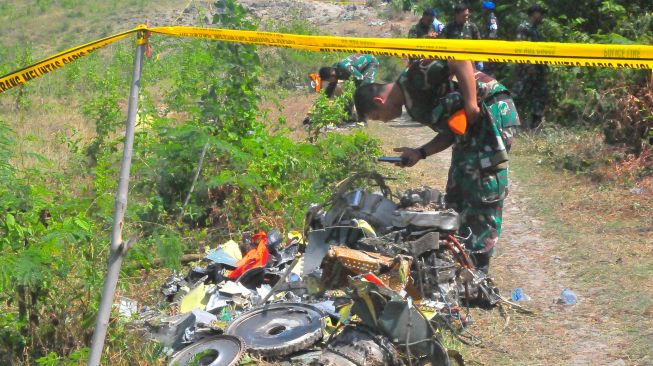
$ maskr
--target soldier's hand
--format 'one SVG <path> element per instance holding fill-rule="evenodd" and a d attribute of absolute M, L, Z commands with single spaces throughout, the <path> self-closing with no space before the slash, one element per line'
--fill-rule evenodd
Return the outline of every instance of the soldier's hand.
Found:
<path fill-rule="evenodd" d="M 464 108 L 468 123 L 469 126 L 473 125 L 478 119 L 479 118 L 481 113 L 478 104 L 474 103 L 465 103 L 465 107 Z"/>
<path fill-rule="evenodd" d="M 395 163 L 395 165 L 403 167 L 411 167 L 421 160 L 421 155 L 417 149 L 410 148 L 406 147 L 398 147 L 393 150 L 402 154 L 399 156 L 403 159 L 401 163 Z"/>

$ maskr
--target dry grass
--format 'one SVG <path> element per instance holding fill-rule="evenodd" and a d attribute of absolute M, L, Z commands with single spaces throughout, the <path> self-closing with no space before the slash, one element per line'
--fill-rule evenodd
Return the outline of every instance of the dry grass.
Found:
<path fill-rule="evenodd" d="M 587 179 L 534 164 L 537 158 L 532 156 L 518 156 L 513 162 L 513 168 L 522 185 L 526 187 L 534 198 L 529 206 L 532 211 L 543 218 L 545 233 L 556 241 L 555 250 L 566 262 L 563 266 L 577 291 L 588 305 L 581 316 L 583 321 L 593 323 L 597 333 L 609 337 L 608 352 L 615 357 L 639 364 L 653 363 L 653 354 L 646 343 L 652 341 L 649 327 L 653 326 L 650 315 L 653 307 L 653 196 L 633 193 L 626 189 L 610 186 L 599 186 Z"/>
<path fill-rule="evenodd" d="M 19 137 L 16 155 L 22 168 L 27 168 L 38 162 L 27 153 L 34 153 L 44 156 L 50 161 L 52 170 L 65 171 L 72 155 L 70 146 L 77 140 L 83 143 L 89 142 L 95 134 L 93 122 L 86 120 L 78 109 L 68 105 L 64 108 L 65 102 L 51 96 L 46 96 L 28 111 L 17 111 L 6 120 Z"/>
<path fill-rule="evenodd" d="M 180 11 L 182 7 L 178 1 L 170 0 L 155 1 L 147 0 L 124 0 L 102 1 L 94 0 L 82 2 L 60 1 L 45 1 L 37 2 L 29 1 L 9 0 L 0 5 L 0 21 L 8 25 L 3 32 L 2 43 L 7 46 L 16 45 L 31 45 L 34 49 L 34 58 L 39 59 L 45 57 L 56 51 L 59 51 L 109 35 L 119 31 L 127 30 L 150 19 L 153 23 L 168 25 L 169 21 L 167 17 L 162 19 L 163 14 Z"/>

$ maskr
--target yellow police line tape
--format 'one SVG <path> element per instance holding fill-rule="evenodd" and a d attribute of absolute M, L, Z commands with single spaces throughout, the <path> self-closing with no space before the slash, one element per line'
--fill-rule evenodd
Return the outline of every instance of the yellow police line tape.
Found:
<path fill-rule="evenodd" d="M 323 52 L 363 53 L 408 58 L 431 58 L 449 60 L 466 60 L 496 62 L 542 64 L 571 66 L 653 69 L 653 46 L 645 45 L 618 45 L 496 41 L 489 40 L 423 39 L 361 38 L 286 34 L 251 31 L 179 26 L 148 28 L 142 25 L 133 29 L 67 50 L 0 77 L 0 93 L 39 77 L 64 66 L 98 49 L 138 31 L 143 31 L 179 37 L 188 37 Z"/>

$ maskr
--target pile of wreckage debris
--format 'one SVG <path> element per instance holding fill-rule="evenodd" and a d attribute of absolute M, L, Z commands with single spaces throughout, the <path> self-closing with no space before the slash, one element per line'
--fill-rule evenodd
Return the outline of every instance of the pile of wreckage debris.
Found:
<path fill-rule="evenodd" d="M 304 365 L 450 365 L 450 358 L 462 363 L 462 356 L 442 346 L 442 333 L 448 330 L 465 342 L 464 331 L 470 320 L 469 303 L 517 305 L 502 298 L 486 274 L 475 268 L 464 247 L 464 238 L 458 237 L 459 217 L 455 211 L 445 209 L 443 195 L 435 189 L 423 188 L 409 190 L 399 197 L 393 195 L 378 173 L 361 173 L 352 176 L 338 185 L 325 204 L 312 206 L 307 215 L 304 233 L 292 232 L 285 238 L 276 230 L 252 235 L 240 244 L 230 241 L 208 252 L 204 260 L 206 267 L 194 266 L 186 277 L 175 274 L 168 278 L 162 289 L 176 315 L 141 317 L 141 323 L 147 326 L 150 335 L 162 342 L 172 356 L 171 365 L 237 365 L 245 354 L 273 364 Z M 362 181 L 371 189 L 352 188 Z"/>

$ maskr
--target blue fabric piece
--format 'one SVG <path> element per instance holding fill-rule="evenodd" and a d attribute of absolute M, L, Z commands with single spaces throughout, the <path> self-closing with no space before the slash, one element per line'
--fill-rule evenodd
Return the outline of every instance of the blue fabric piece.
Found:
<path fill-rule="evenodd" d="M 235 268 L 237 260 L 229 255 L 222 249 L 213 249 L 208 252 L 205 258 L 209 260 L 217 263 L 226 265 Z"/>

